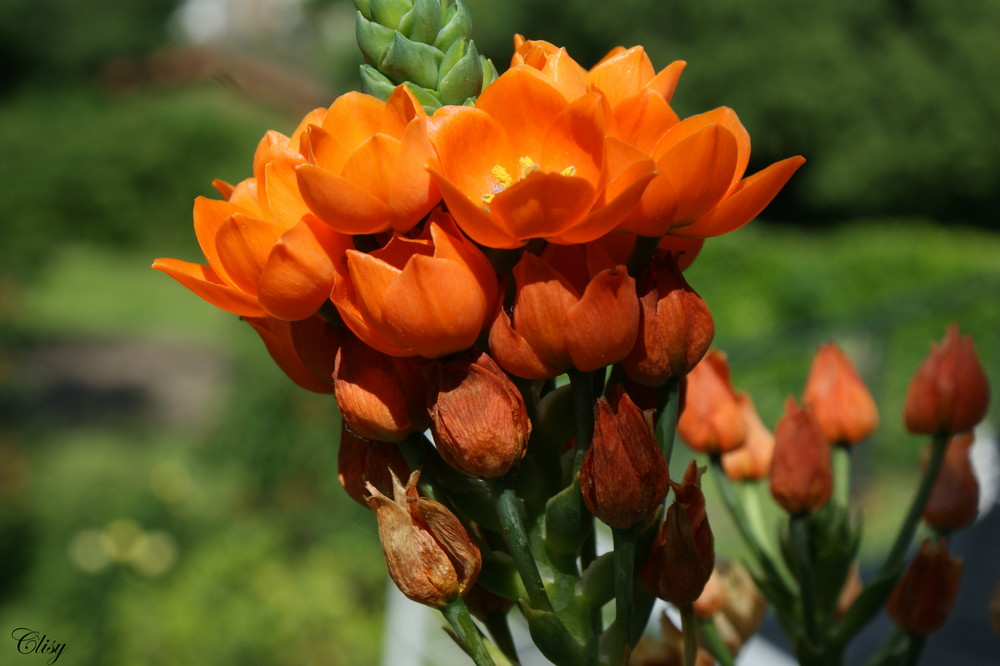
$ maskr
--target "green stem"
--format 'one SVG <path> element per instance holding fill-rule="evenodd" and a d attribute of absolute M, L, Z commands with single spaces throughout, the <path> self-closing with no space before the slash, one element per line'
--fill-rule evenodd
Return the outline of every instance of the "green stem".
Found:
<path fill-rule="evenodd" d="M 611 664 L 623 664 L 627 650 L 631 643 L 634 607 L 633 602 L 636 544 L 638 525 L 623 529 L 613 528 L 613 549 L 615 592 L 615 632 Z"/>
<path fill-rule="evenodd" d="M 440 609 L 443 614 L 455 632 L 461 643 L 463 648 L 469 655 L 477 666 L 495 666 L 495 662 L 490 655 L 485 643 L 484 638 L 474 623 L 463 599 L 458 597 Z"/>
<path fill-rule="evenodd" d="M 518 654 L 509 625 L 507 612 L 496 611 L 487 612 L 484 622 L 495 644 L 510 661 L 515 664 L 519 663 Z"/>
<path fill-rule="evenodd" d="M 568 370 L 570 380 L 574 406 L 574 430 L 576 438 L 576 444 L 573 471 L 571 478 L 579 472 L 584 457 L 591 444 L 594 431 L 594 407 L 595 401 L 593 388 L 594 384 L 590 374 L 576 370 Z"/>
<path fill-rule="evenodd" d="M 917 666 L 926 642 L 926 637 L 916 634 L 908 633 L 908 646 L 906 651 L 905 660 L 906 666 Z"/>
<path fill-rule="evenodd" d="M 735 661 L 732 654 L 719 634 L 714 622 L 710 619 L 701 619 L 699 623 L 700 634 L 708 650 L 718 662 L 720 666 L 735 666 Z"/>
<path fill-rule="evenodd" d="M 649 263 L 652 256 L 661 238 L 662 237 L 653 237 L 637 236 L 630 256 L 627 263 L 628 274 L 634 278 L 638 278 Z"/>
<path fill-rule="evenodd" d="M 492 488 L 502 531 L 517 569 L 528 594 L 529 600 L 536 610 L 552 611 L 552 607 L 539 572 L 536 561 L 530 547 L 528 538 L 521 515 L 518 500 L 514 490 L 501 479 L 494 479 L 492 483 Z"/>
<path fill-rule="evenodd" d="M 851 460 L 852 448 L 848 444 L 839 443 L 833 447 L 832 456 L 834 488 L 833 499 L 836 505 L 848 509 L 849 505 L 851 478 Z"/>
<path fill-rule="evenodd" d="M 682 604 L 679 608 L 681 620 L 684 648 L 684 666 L 695 666 L 697 660 L 698 648 L 698 625 L 695 613 L 693 608 L 693 604 Z"/>
<path fill-rule="evenodd" d="M 817 610 L 814 585 L 810 538 L 810 513 L 801 513 L 790 516 L 790 526 L 793 554 L 799 586 L 803 622 L 805 634 L 811 645 L 811 651 L 822 652 L 823 638 L 817 623 Z"/>
<path fill-rule="evenodd" d="M 423 496 L 442 503 L 446 503 L 433 471 L 428 463 L 424 448 L 426 440 L 423 434 L 414 433 L 409 436 L 406 441 L 402 442 L 398 447 L 407 465 L 411 472 L 420 469 L 421 475 L 418 484 L 418 489 Z"/>
<path fill-rule="evenodd" d="M 655 433 L 665 460 L 669 467 L 675 440 L 676 428 L 679 416 L 679 379 L 668 379 L 666 384 L 658 390 L 657 395 L 658 400 L 657 409 L 658 420 L 656 424 Z"/>

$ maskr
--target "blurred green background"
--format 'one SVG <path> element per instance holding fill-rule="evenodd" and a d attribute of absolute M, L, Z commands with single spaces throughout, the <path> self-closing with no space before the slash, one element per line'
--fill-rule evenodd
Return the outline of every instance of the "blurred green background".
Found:
<path fill-rule="evenodd" d="M 289 132 L 303 113 L 357 86 L 352 4 L 341 0 L 5 0 L 0 6 L 0 217 L 4 232 L 0 258 L 0 663 L 19 663 L 4 635 L 16 627 L 33 627 L 68 645 L 64 663 L 111 665 L 205 663 L 214 666 L 372 664 L 379 660 L 385 590 L 383 566 L 372 517 L 344 495 L 336 480 L 337 413 L 332 399 L 298 390 L 275 368 L 252 331 L 147 267 L 156 256 L 201 259 L 191 229 L 191 203 L 216 177 L 235 182 L 249 175 L 253 150 L 266 129 Z M 999 383 L 1000 171 L 999 3 L 982 0 L 948 3 L 923 0 L 824 2 L 717 0 L 713 3 L 569 0 L 470 0 L 479 47 L 502 69 L 509 60 L 513 32 L 566 45 L 581 64 L 591 65 L 614 45 L 644 44 L 658 68 L 677 58 L 689 61 L 674 102 L 682 116 L 722 105 L 734 107 L 753 137 L 752 170 L 795 153 L 809 160 L 759 222 L 709 243 L 687 276 L 716 314 L 718 346 L 728 351 L 737 386 L 752 392 L 767 423 L 775 423 L 786 395 L 800 392 L 814 347 L 834 338 L 852 355 L 881 405 L 883 426 L 858 452 L 856 490 L 870 530 L 865 554 L 875 555 L 905 510 L 923 442 L 904 434 L 899 415 L 909 377 L 950 320 L 973 336 L 995 387 Z"/>

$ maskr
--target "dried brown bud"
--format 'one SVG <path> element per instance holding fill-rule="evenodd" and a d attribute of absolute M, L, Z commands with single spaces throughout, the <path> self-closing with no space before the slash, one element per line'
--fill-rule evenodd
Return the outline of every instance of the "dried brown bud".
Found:
<path fill-rule="evenodd" d="M 970 457 L 970 451 L 975 439 L 971 433 L 953 436 L 948 442 L 941 468 L 924 509 L 923 518 L 926 523 L 937 530 L 948 531 L 964 528 L 972 523 L 978 514 L 979 496 L 979 485 L 972 468 Z"/>
<path fill-rule="evenodd" d="M 770 490 L 775 499 L 790 515 L 817 511 L 824 506 L 831 496 L 833 482 L 830 447 L 820 426 L 809 407 L 798 407 L 793 397 L 788 398 L 785 414 L 777 424 L 775 435 L 775 446 L 770 475 Z"/>
<path fill-rule="evenodd" d="M 338 478 L 345 491 L 356 501 L 367 508 L 369 494 L 365 484 L 369 482 L 384 493 L 392 493 L 392 475 L 407 477 L 410 472 L 400 451 L 397 444 L 370 440 L 359 436 L 344 425 L 341 434 L 338 455 Z"/>
<path fill-rule="evenodd" d="M 501 477 L 521 461 L 527 450 L 531 427 L 522 396 L 510 379 L 486 353 L 480 353 L 474 362 L 463 360 L 452 361 L 436 366 L 431 395 L 433 401 L 429 410 L 432 434 L 439 453 L 448 464 L 469 476 L 491 478 Z"/>
<path fill-rule="evenodd" d="M 636 382 L 649 386 L 661 386 L 670 378 L 682 378 L 705 356 L 714 336 L 714 321 L 708 307 L 700 296 L 688 285 L 671 253 L 658 249 L 637 283 L 640 306 L 639 333 L 634 347 L 621 363 L 627 375 Z"/>
<path fill-rule="evenodd" d="M 675 501 L 671 504 L 656 536 L 640 576 L 648 588 L 657 596 L 676 605 L 692 603 L 700 596 L 711 574 L 715 564 L 714 541 L 705 510 L 705 499 L 700 487 L 700 478 L 704 470 L 691 461 L 681 484 L 671 483 L 675 493 Z"/>
<path fill-rule="evenodd" d="M 836 344 L 832 342 L 819 348 L 814 358 L 804 391 L 803 402 L 810 405 L 827 439 L 831 444 L 840 443 L 855 444 L 869 436 L 878 425 L 877 408 L 873 399 L 850 360 Z"/>
<path fill-rule="evenodd" d="M 597 401 L 595 427 L 592 445 L 587 452 L 580 470 L 580 483 L 584 501 L 591 513 L 610 526 L 623 529 L 648 520 L 657 511 L 669 488 L 669 470 L 653 432 L 649 413 L 642 412 L 620 388 L 611 397 L 611 401 L 601 398 Z"/>
<path fill-rule="evenodd" d="M 922 636 L 926 636 L 938 630 L 945 622 L 957 595 L 957 590 L 961 575 L 962 563 L 961 559 L 950 557 L 945 540 L 935 541 L 925 539 L 913 561 L 897 583 L 887 603 L 886 612 L 905 631 Z"/>
<path fill-rule="evenodd" d="M 985 417 L 989 401 L 989 384 L 971 337 L 960 338 L 957 325 L 951 324 L 941 345 L 933 345 L 929 355 L 918 369 L 909 387 L 904 410 L 905 425 L 910 432 L 932 434 L 953 434 L 970 431 Z"/>
<path fill-rule="evenodd" d="M 419 603 L 438 608 L 465 594 L 476 581 L 482 564 L 480 552 L 462 524 L 448 508 L 437 502 L 418 495 L 416 487 L 419 477 L 419 471 L 412 473 L 405 487 L 393 474 L 393 498 L 387 497 L 371 484 L 367 486 L 371 496 L 367 501 L 377 517 L 379 533 L 389 574 L 402 593 L 410 599 Z"/>

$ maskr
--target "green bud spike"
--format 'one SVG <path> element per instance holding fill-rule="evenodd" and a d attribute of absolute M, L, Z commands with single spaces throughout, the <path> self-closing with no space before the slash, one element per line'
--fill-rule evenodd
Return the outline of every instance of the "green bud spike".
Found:
<path fill-rule="evenodd" d="M 497 78 L 496 69 L 489 60 L 479 55 L 471 38 L 472 29 L 471 16 L 461 0 L 354 0 L 358 9 L 356 33 L 359 46 L 370 68 L 362 68 L 362 91 L 384 99 L 388 98 L 387 87 L 406 83 L 429 112 L 445 104 L 473 103 L 484 87 Z"/>

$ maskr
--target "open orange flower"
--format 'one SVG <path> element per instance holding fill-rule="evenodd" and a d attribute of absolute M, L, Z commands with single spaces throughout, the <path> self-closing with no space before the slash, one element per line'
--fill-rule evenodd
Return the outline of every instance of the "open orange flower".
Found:
<path fill-rule="evenodd" d="M 629 277 L 624 266 L 609 265 L 596 256 L 598 248 L 591 246 L 549 246 L 540 258 L 526 252 L 513 270 L 516 286 L 515 300 L 510 314 L 501 308 L 490 329 L 489 343 L 494 359 L 508 372 L 527 379 L 553 378 L 571 367 L 584 371 L 592 371 L 619 361 L 632 349 L 638 332 L 639 306 L 633 278 Z"/>
<path fill-rule="evenodd" d="M 722 107 L 673 124 L 666 112 L 660 111 L 659 117 L 649 122 L 650 115 L 638 115 L 635 123 L 623 126 L 623 138 L 638 146 L 651 151 L 658 173 L 645 191 L 639 204 L 618 229 L 646 236 L 657 236 L 668 233 L 684 236 L 706 238 L 730 232 L 746 224 L 761 212 L 805 160 L 799 155 L 777 162 L 749 177 L 744 178 L 750 155 L 750 137 L 732 109 Z M 655 107 L 658 103 L 647 95 L 646 103 Z"/>
<path fill-rule="evenodd" d="M 587 93 L 571 101 L 536 68 L 522 66 L 510 69 L 489 86 L 478 99 L 475 107 L 444 107 L 429 120 L 430 135 L 438 153 L 438 161 L 429 167 L 448 207 L 461 228 L 476 242 L 493 248 L 517 248 L 534 237 L 562 244 L 584 243 L 603 236 L 617 226 L 634 206 L 654 173 L 650 157 L 622 141 L 606 136 L 605 106 L 599 93 Z"/>
<path fill-rule="evenodd" d="M 339 265 L 331 297 L 347 326 L 368 345 L 384 353 L 395 356 L 420 356 L 435 358 L 471 347 L 494 310 L 498 291 L 496 277 L 486 257 L 455 228 L 452 218 L 445 213 L 438 212 L 431 216 L 422 235 L 415 239 L 395 234 L 385 247 L 367 254 L 354 250 L 347 250 L 345 261 Z"/>
<path fill-rule="evenodd" d="M 392 229 L 402 233 L 408 231 L 438 203 L 440 195 L 424 165 L 435 155 L 426 133 L 426 113 L 406 87 L 400 85 L 385 102 L 359 92 L 350 92 L 338 98 L 328 110 L 321 125 L 311 127 L 305 139 L 310 163 L 299 166 L 297 171 L 303 197 L 312 211 L 335 230 L 350 234 L 370 234 Z"/>
<path fill-rule="evenodd" d="M 323 110 L 317 110 L 305 117 L 290 138 L 270 130 L 259 144 L 254 159 L 254 176 L 234 186 L 217 180 L 216 187 L 228 200 L 222 201 L 199 197 L 194 206 L 195 232 L 208 266 L 169 258 L 156 259 L 152 267 L 166 273 L 207 301 L 224 310 L 246 317 L 273 317 L 285 320 L 299 320 L 312 316 L 328 297 L 333 279 L 333 266 L 349 245 L 350 239 L 332 230 L 311 214 L 299 197 L 294 168 L 305 161 L 299 151 L 301 140 L 308 127 L 322 119 Z"/>

